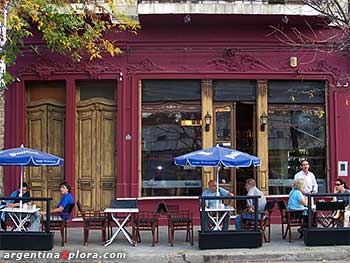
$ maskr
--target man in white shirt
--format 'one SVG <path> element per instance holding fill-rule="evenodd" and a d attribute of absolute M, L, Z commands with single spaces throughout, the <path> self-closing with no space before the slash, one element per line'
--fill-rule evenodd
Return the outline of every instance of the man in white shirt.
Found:
<path fill-rule="evenodd" d="M 318 191 L 318 185 L 315 176 L 312 172 L 309 171 L 310 166 L 308 161 L 307 160 L 303 160 L 301 163 L 301 166 L 302 170 L 296 174 L 295 173 L 294 180 L 303 179 L 304 179 L 305 187 L 305 194 L 312 193 L 317 193 Z"/>

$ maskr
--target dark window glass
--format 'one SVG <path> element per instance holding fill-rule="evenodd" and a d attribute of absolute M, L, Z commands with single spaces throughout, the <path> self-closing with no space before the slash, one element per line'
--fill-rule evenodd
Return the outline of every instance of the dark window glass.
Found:
<path fill-rule="evenodd" d="M 214 96 L 214 101 L 255 101 L 256 97 L 256 80 L 213 80 Z"/>
<path fill-rule="evenodd" d="M 143 81 L 142 92 L 142 196 L 197 196 L 201 194 L 201 187 L 202 183 L 201 179 L 202 169 L 200 168 L 174 166 L 173 158 L 186 153 L 197 150 L 202 148 L 201 97 L 200 81 L 193 81 L 181 80 L 171 81 L 154 80 L 150 81 Z"/>
<path fill-rule="evenodd" d="M 142 102 L 167 101 L 201 101 L 201 80 L 143 80 L 142 83 Z"/>
<path fill-rule="evenodd" d="M 273 80 L 268 82 L 268 102 L 271 103 L 309 103 L 323 104 L 325 100 L 325 81 L 297 81 L 277 80 Z"/>
<path fill-rule="evenodd" d="M 326 117 L 324 105 L 292 105 L 288 104 L 280 105 L 269 105 L 268 120 L 268 137 L 269 169 L 269 194 L 288 194 L 293 183 L 294 176 L 300 169 L 300 161 L 304 159 L 308 160 L 310 164 L 310 171 L 314 173 L 319 185 L 319 192 L 326 192 Z"/>
<path fill-rule="evenodd" d="M 115 101 L 115 95 L 117 83 L 113 80 L 83 80 L 81 81 L 77 81 L 76 85 L 80 88 L 80 99 L 81 101 L 96 98 L 102 98 Z"/>

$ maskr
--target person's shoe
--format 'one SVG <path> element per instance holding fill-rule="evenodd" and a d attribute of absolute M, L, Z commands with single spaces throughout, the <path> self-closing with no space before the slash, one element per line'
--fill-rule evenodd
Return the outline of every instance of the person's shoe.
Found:
<path fill-rule="evenodd" d="M 1 229 L 6 230 L 6 225 L 4 221 L 2 220 L 0 220 L 0 225 Z"/>

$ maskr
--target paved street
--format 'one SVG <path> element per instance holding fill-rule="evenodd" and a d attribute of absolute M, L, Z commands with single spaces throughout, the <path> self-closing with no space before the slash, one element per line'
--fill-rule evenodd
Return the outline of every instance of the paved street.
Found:
<path fill-rule="evenodd" d="M 180 231 L 175 233 L 175 242 L 174 247 L 170 247 L 167 242 L 167 227 L 160 227 L 160 242 L 154 247 L 151 246 L 151 236 L 150 232 L 141 232 L 142 243 L 136 247 L 132 247 L 120 233 L 114 243 L 106 248 L 100 243 L 100 232 L 96 231 L 92 231 L 90 235 L 89 246 L 85 247 L 82 244 L 82 228 L 72 228 L 68 230 L 69 235 L 67 243 L 65 247 L 60 247 L 60 237 L 59 233 L 55 233 L 55 243 L 54 252 L 62 256 L 72 252 L 70 262 L 140 262 L 144 263 L 151 262 L 164 262 L 168 263 L 183 262 L 199 263 L 200 262 L 260 262 L 311 261 L 315 262 L 319 261 L 330 262 L 337 260 L 337 262 L 349 262 L 350 254 L 350 246 L 306 247 L 295 231 L 294 236 L 294 242 L 290 243 L 286 240 L 281 239 L 280 225 L 273 225 L 271 243 L 264 243 L 261 248 L 253 249 L 230 249 L 208 250 L 198 250 L 197 231 L 195 231 L 195 242 L 193 247 L 188 243 L 185 242 L 185 233 Z M 105 253 L 112 253 L 116 254 L 120 252 L 125 254 L 125 258 L 96 260 L 96 258 L 87 258 L 87 253 L 96 253 L 103 258 Z M 21 259 L 15 262 L 29 261 L 36 262 L 59 262 L 59 260 L 42 259 L 28 260 Z M 9 251 L 2 251 L 0 261 L 9 262 L 14 261 L 14 259 L 10 260 L 3 256 Z M 62 262 L 67 261 L 67 258 L 63 257 Z"/>

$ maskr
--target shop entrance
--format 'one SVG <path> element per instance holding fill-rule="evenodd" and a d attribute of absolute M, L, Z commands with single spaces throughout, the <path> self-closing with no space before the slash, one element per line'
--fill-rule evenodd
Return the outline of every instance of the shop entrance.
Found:
<path fill-rule="evenodd" d="M 215 143 L 229 148 L 235 149 L 255 155 L 256 153 L 256 142 L 255 119 L 255 104 L 250 102 L 238 102 L 228 103 L 216 102 L 214 105 L 214 110 L 215 114 L 214 119 L 215 123 L 214 140 Z M 251 168 L 225 168 L 221 171 L 219 184 L 226 189 L 238 195 L 245 195 L 246 193 L 244 187 L 246 178 L 252 178 L 256 179 L 256 175 L 255 168 L 249 167 Z"/>

